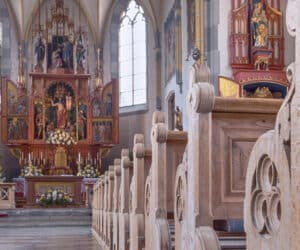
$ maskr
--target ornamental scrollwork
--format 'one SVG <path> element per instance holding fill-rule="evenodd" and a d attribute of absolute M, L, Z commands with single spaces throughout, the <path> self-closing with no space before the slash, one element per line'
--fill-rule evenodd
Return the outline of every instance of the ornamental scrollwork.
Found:
<path fill-rule="evenodd" d="M 183 179 L 181 175 L 178 179 L 176 189 L 176 213 L 177 219 L 180 223 L 182 221 L 184 217 L 185 203 L 185 192 L 184 188 Z"/>
<path fill-rule="evenodd" d="M 149 177 L 148 177 L 146 182 L 145 193 L 145 212 L 146 216 L 149 216 L 150 214 L 150 207 L 151 191 L 151 183 Z"/>

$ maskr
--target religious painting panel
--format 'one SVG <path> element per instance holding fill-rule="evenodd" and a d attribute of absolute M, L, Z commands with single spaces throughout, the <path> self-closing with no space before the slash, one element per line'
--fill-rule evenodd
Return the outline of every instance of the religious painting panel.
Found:
<path fill-rule="evenodd" d="M 10 117 L 7 121 L 7 135 L 8 141 L 14 141 L 23 140 L 27 140 L 28 138 L 28 124 L 27 119 L 23 118 L 14 117 Z"/>
<path fill-rule="evenodd" d="M 164 44 L 165 42 L 165 79 L 166 83 L 173 77 L 176 72 L 176 63 L 175 65 L 176 59 L 176 25 L 175 14 L 175 10 L 176 9 L 172 8 L 168 16 L 164 25 L 164 29 L 165 39 Z"/>
<path fill-rule="evenodd" d="M 76 116 L 77 118 L 76 110 L 75 97 L 73 88 L 65 82 L 54 82 L 48 89 L 46 95 L 46 101 L 47 99 L 46 108 L 46 137 L 48 137 L 51 133 L 57 129 L 76 130 Z"/>
<path fill-rule="evenodd" d="M 195 45 L 195 0 L 187 0 L 187 23 L 188 41 L 188 53 L 191 53 L 192 50 Z"/>
<path fill-rule="evenodd" d="M 80 103 L 79 101 L 78 112 L 78 125 L 77 123 L 78 131 L 78 141 L 87 139 L 87 117 L 88 119 L 87 112 L 87 104 L 81 101 Z"/>
<path fill-rule="evenodd" d="M 34 139 L 37 140 L 42 140 L 44 137 L 44 125 L 43 120 L 44 122 L 43 115 L 43 104 L 42 100 L 38 101 L 35 101 L 34 106 Z"/>
<path fill-rule="evenodd" d="M 102 96 L 103 103 L 102 108 L 102 112 L 103 116 L 112 116 L 113 114 L 113 100 L 112 85 L 108 85 L 104 90 Z"/>
<path fill-rule="evenodd" d="M 112 120 L 108 119 L 100 119 L 98 120 L 94 120 L 92 124 L 93 136 L 93 143 L 110 143 L 112 142 L 112 138 L 113 124 Z"/>
<path fill-rule="evenodd" d="M 28 112 L 28 99 L 26 95 L 21 93 L 20 95 L 18 92 L 18 90 L 16 86 L 13 82 L 9 81 L 7 81 L 7 114 L 10 115 L 26 115 Z"/>
<path fill-rule="evenodd" d="M 92 114 L 93 118 L 98 118 L 102 116 L 102 103 L 100 99 L 96 98 L 92 101 Z"/>

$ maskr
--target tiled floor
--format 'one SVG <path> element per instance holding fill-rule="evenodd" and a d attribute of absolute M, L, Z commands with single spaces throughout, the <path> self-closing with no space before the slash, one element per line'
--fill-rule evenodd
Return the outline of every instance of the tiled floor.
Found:
<path fill-rule="evenodd" d="M 34 228 L 10 228 L 6 229 L 0 228 L 0 250 L 101 250 L 99 246 L 93 237 L 91 233 L 90 227 L 38 227 Z"/>

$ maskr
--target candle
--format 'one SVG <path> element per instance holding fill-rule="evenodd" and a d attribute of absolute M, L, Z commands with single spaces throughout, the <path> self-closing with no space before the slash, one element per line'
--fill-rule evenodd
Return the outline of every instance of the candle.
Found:
<path fill-rule="evenodd" d="M 31 154 L 29 152 L 28 157 L 28 161 L 31 161 Z"/>
<path fill-rule="evenodd" d="M 81 155 L 79 151 L 78 158 L 79 164 L 81 161 Z"/>

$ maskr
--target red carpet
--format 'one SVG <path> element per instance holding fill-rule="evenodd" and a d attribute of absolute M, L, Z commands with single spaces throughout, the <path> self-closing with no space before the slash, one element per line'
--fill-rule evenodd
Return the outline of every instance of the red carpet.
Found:
<path fill-rule="evenodd" d="M 3 217 L 7 217 L 9 215 L 7 213 L 3 212 L 0 211 L 0 218 Z"/>

